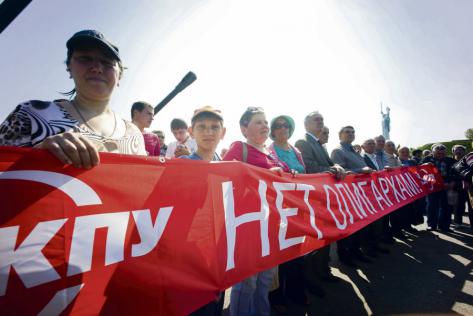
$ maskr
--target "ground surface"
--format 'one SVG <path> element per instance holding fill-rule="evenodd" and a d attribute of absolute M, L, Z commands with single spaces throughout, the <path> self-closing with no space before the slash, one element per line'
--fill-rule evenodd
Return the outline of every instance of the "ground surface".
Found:
<path fill-rule="evenodd" d="M 343 280 L 337 283 L 321 283 L 328 294 L 323 298 L 311 297 L 312 303 L 307 309 L 294 304 L 289 304 L 286 315 L 344 315 L 458 315 L 473 315 L 473 231 L 466 226 L 458 228 L 452 233 L 426 232 L 426 225 L 420 225 L 418 233 L 408 235 L 408 239 L 404 241 L 396 240 L 395 244 L 387 246 L 390 250 L 389 254 L 381 255 L 369 264 L 360 263 L 358 269 L 346 267 L 339 263 L 335 253 L 332 248 L 332 272 Z M 229 291 L 227 291 L 225 306 L 229 303 Z M 272 315 L 282 315 L 275 312 Z"/>

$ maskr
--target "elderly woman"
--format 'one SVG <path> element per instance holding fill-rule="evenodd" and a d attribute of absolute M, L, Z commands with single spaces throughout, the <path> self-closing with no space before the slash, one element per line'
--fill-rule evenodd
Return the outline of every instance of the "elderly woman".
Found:
<path fill-rule="evenodd" d="M 245 162 L 250 164 L 277 172 L 282 171 L 291 172 L 287 165 L 276 158 L 267 147 L 265 143 L 268 138 L 269 130 L 268 123 L 263 109 L 258 107 L 249 107 L 244 113 L 240 119 L 240 128 L 243 135 L 246 139 L 246 142 L 241 142 L 239 141 L 232 143 L 228 151 L 222 160 L 236 160 Z"/>
<path fill-rule="evenodd" d="M 306 287 L 306 282 L 304 274 L 305 264 L 304 257 L 300 257 L 279 265 L 279 279 L 280 287 L 276 290 L 270 293 L 270 297 L 273 308 L 280 312 L 284 312 L 286 308 L 285 306 L 287 297 L 294 302 L 304 305 L 308 304 L 308 298 L 305 293 Z M 291 171 L 297 173 L 305 173 L 305 167 L 300 151 L 288 142 L 289 139 L 293 134 L 295 127 L 294 120 L 290 117 L 285 115 L 281 115 L 271 119 L 270 130 L 270 137 L 273 141 L 269 148 L 272 153 L 281 161 L 287 164 Z"/>
<path fill-rule="evenodd" d="M 287 142 L 294 132 L 295 126 L 294 121 L 290 116 L 282 115 L 275 118 L 271 121 L 270 138 L 274 141 L 270 146 L 270 151 L 280 160 L 286 163 L 290 169 L 298 173 L 305 173 L 305 168 L 301 154 L 298 149 Z"/>
<path fill-rule="evenodd" d="M 15 109 L 0 126 L 0 145 L 43 148 L 48 150 L 64 164 L 71 164 L 79 168 L 89 168 L 99 164 L 99 157 L 98 152 L 109 152 L 129 154 L 146 154 L 143 138 L 138 128 L 131 123 L 121 119 L 110 107 L 111 96 L 121 77 L 123 68 L 118 48 L 106 39 L 100 32 L 93 30 L 84 30 L 74 34 L 66 43 L 67 51 L 66 68 L 74 82 L 74 89 L 65 95 L 70 95 L 70 100 L 40 101 L 32 100 L 20 104 Z"/>
<path fill-rule="evenodd" d="M 269 132 L 268 122 L 263 109 L 258 107 L 249 107 L 240 118 L 240 128 L 243 135 L 246 139 L 246 143 L 238 141 L 233 143 L 223 158 L 223 160 L 237 160 L 277 172 L 285 171 L 289 173 L 290 169 L 276 158 L 265 145 Z M 268 270 L 260 272 L 246 279 L 232 287 L 230 306 L 230 316 L 245 315 L 270 315 L 270 308 L 268 296 L 269 291 L 277 272 L 277 267 Z"/>

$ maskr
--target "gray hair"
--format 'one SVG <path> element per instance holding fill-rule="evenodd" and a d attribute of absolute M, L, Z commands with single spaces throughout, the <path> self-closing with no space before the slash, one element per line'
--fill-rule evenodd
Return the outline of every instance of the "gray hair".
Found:
<path fill-rule="evenodd" d="M 316 111 L 312 111 L 314 112 L 310 112 L 305 118 L 304 121 L 304 125 L 306 126 L 308 122 L 311 118 L 315 116 L 319 116 L 323 118 L 323 116 L 320 112 Z"/>
<path fill-rule="evenodd" d="M 371 141 L 375 142 L 376 141 L 372 138 L 367 138 L 369 139 L 365 139 L 362 144 L 363 145 L 364 145 L 368 142 Z"/>
<path fill-rule="evenodd" d="M 375 136 L 374 139 L 375 141 L 382 138 L 383 139 L 386 141 L 385 137 L 382 135 L 377 135 L 379 136 Z"/>
<path fill-rule="evenodd" d="M 385 145 L 390 144 L 392 144 L 395 148 L 395 143 L 394 142 L 390 140 L 386 140 Z"/>

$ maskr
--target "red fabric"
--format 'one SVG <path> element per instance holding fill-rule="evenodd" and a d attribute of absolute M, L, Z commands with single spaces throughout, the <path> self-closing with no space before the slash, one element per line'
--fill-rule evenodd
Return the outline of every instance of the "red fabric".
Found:
<path fill-rule="evenodd" d="M 267 155 L 263 153 L 251 145 L 247 144 L 247 159 L 246 163 L 266 169 L 270 169 L 276 167 L 281 167 L 284 171 L 288 172 L 290 171 L 286 164 L 280 161 L 274 156 Z M 243 160 L 242 147 L 243 147 L 242 142 L 239 141 L 232 143 L 229 149 L 223 158 L 223 160 L 228 161 L 236 160 L 241 161 Z"/>
<path fill-rule="evenodd" d="M 4 314 L 30 315 L 42 312 L 81 315 L 185 315 L 214 299 L 217 293 L 254 274 L 343 238 L 405 204 L 442 188 L 443 182 L 433 166 L 407 167 L 365 175 L 350 175 L 341 183 L 329 175 L 278 175 L 263 169 L 238 162 L 211 163 L 181 159 L 175 159 L 162 163 L 156 158 L 101 153 L 101 164 L 89 171 L 62 165 L 47 152 L 41 150 L 3 147 L 0 151 L 0 283 L 0 311 Z M 258 214 L 260 220 L 241 224 L 232 228 L 232 216 Z M 64 288 L 72 291 L 55 303 L 54 296 Z M 288 246 L 288 240 L 296 240 L 301 237 L 305 239 Z M 235 238 L 234 249 L 230 242 L 233 231 Z M 351 199 L 346 190 L 353 192 Z M 409 186 L 402 180 L 409 179 Z M 77 296 L 71 294 L 76 289 Z"/>
<path fill-rule="evenodd" d="M 145 144 L 145 148 L 149 156 L 159 156 L 160 154 L 160 145 L 158 136 L 152 133 L 143 133 L 144 140 Z"/>

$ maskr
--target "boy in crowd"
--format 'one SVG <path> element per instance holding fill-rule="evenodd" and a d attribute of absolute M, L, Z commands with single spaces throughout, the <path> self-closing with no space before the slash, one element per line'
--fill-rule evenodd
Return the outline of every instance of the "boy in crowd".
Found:
<path fill-rule="evenodd" d="M 197 148 L 195 152 L 189 155 L 180 156 L 180 158 L 190 159 L 194 160 L 215 161 L 221 160 L 216 151 L 218 145 L 227 131 L 223 125 L 223 118 L 220 111 L 209 106 L 205 106 L 194 111 L 189 130 L 190 135 L 193 137 L 197 145 Z M 219 293 L 217 300 L 211 302 L 189 315 L 194 316 L 200 316 L 221 315 L 223 310 L 224 298 L 223 293 Z"/>
<path fill-rule="evenodd" d="M 189 129 L 189 133 L 194 139 L 197 145 L 196 151 L 192 154 L 180 157 L 196 160 L 215 161 L 221 160 L 216 151 L 216 149 L 220 141 L 224 137 L 226 130 L 223 124 L 223 118 L 219 110 L 214 109 L 210 106 L 206 106 L 195 111 L 191 121 L 192 126 Z"/>
<path fill-rule="evenodd" d="M 154 109 L 152 105 L 146 102 L 139 101 L 134 103 L 131 108 L 131 115 L 132 123 L 138 127 L 143 135 L 145 144 L 145 148 L 149 156 L 160 156 L 160 145 L 158 137 L 152 133 L 145 132 L 144 128 L 149 128 L 153 120 L 154 114 Z"/>
<path fill-rule="evenodd" d="M 181 157 L 179 156 L 189 155 L 196 151 L 197 148 L 196 143 L 190 136 L 188 132 L 188 125 L 183 119 L 176 118 L 171 121 L 171 130 L 176 140 L 176 141 L 169 143 L 168 146 L 165 157 L 168 158 Z"/>

